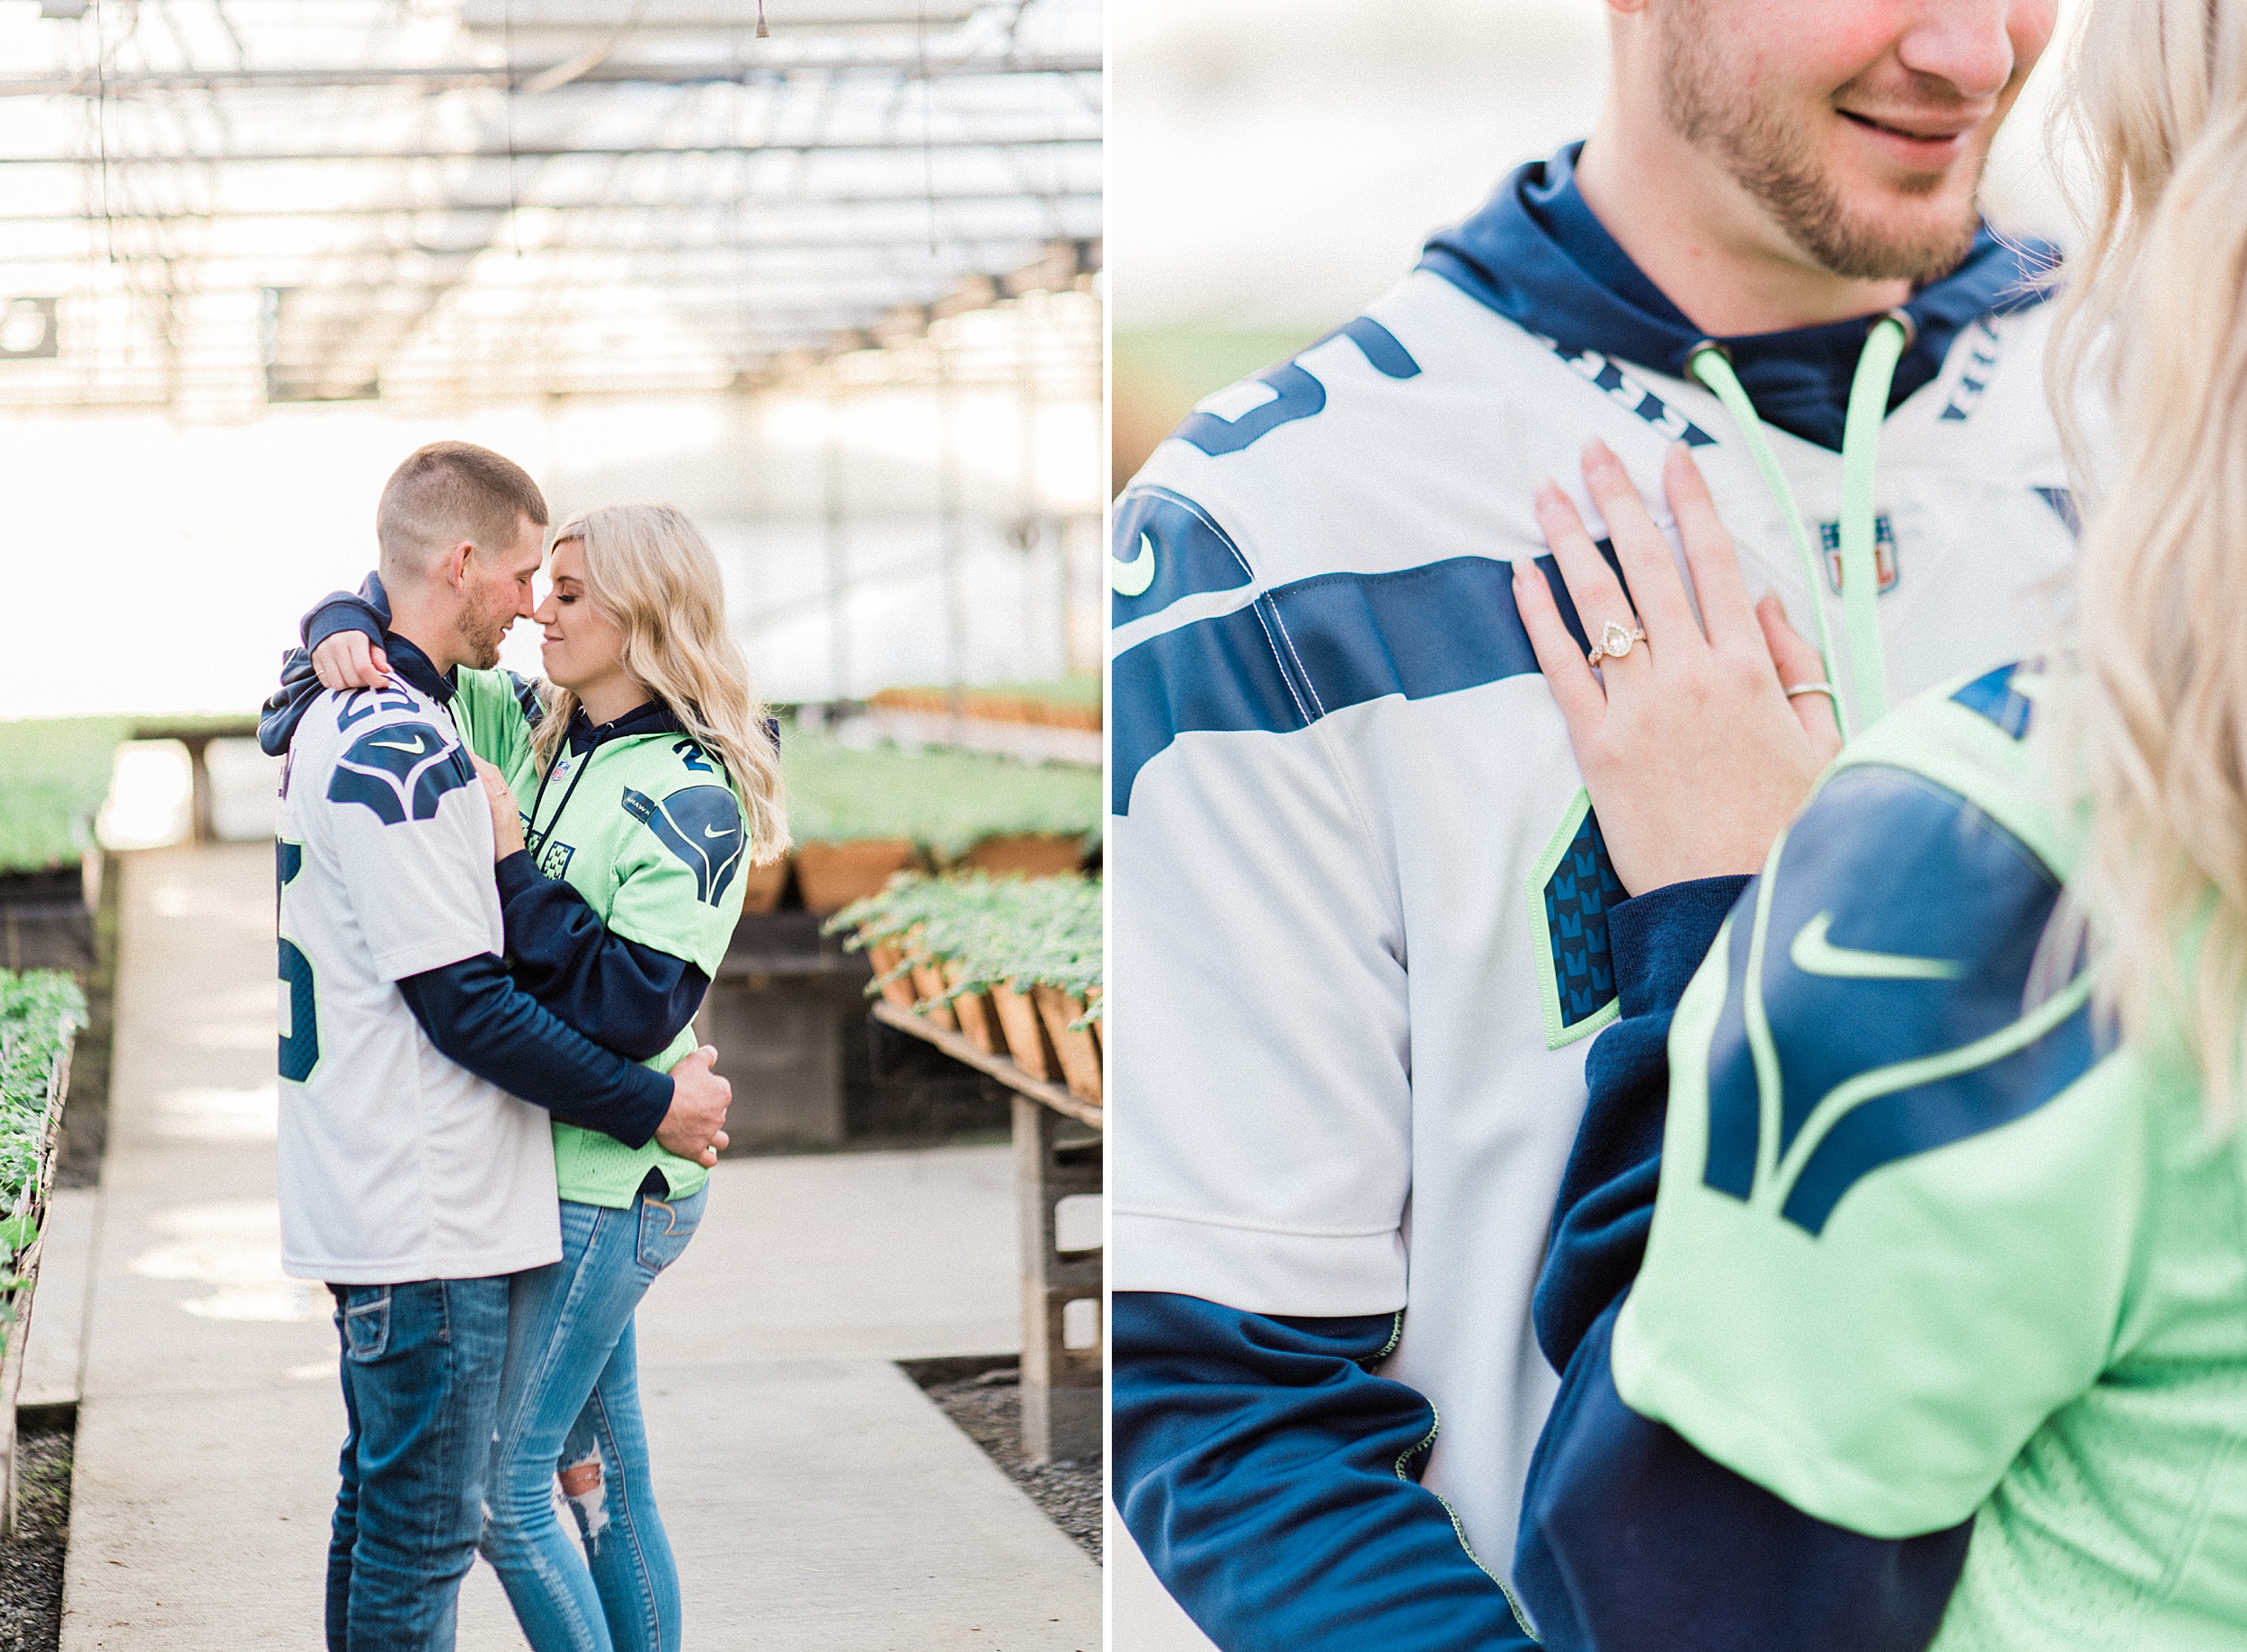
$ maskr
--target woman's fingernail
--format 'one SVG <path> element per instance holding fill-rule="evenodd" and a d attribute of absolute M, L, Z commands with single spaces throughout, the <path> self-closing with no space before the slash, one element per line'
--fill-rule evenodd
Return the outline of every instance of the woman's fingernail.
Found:
<path fill-rule="evenodd" d="M 1581 450 L 1582 459 L 1588 465 L 1603 465 L 1612 460 L 1612 450 L 1597 437 L 1586 438 Z"/>
<path fill-rule="evenodd" d="M 1540 512 L 1552 508 L 1563 496 L 1556 483 L 1549 478 L 1539 484 L 1534 494 L 1534 506 Z"/>

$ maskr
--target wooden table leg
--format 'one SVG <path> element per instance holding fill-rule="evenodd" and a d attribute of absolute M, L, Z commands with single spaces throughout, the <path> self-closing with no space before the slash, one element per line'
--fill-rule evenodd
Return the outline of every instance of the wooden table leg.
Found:
<path fill-rule="evenodd" d="M 1104 1182 L 1102 1138 L 1099 1133 L 1028 1098 L 1017 1095 L 1012 1106 L 1022 1263 L 1024 1345 L 1020 1370 L 1022 1440 L 1026 1454 L 1034 1464 L 1097 1457 L 1103 1443 L 1102 1250 L 1061 1253 L 1056 1247 L 1056 1206 L 1064 1196 L 1101 1195 Z M 1069 1302 L 1089 1301 L 1090 1346 L 1068 1347 Z"/>

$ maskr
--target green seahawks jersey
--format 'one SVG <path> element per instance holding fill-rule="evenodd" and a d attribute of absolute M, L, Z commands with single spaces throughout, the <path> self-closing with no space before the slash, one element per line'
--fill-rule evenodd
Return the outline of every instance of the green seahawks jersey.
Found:
<path fill-rule="evenodd" d="M 1728 921 L 1672 1023 L 1672 1086 L 1658 1198 L 1646 1260 L 1613 1334 L 1612 1376 L 1626 1403 L 1810 1514 L 1876 1537 L 1901 1537 L 1975 1522 L 1963 1574 L 1934 1646 L 1948 1652 L 2247 1648 L 2247 1169 L 2239 1143 L 2210 1133 L 2187 1068 L 2105 1036 L 2068 924 L 2051 922 L 2080 835 L 2045 774 L 2047 742 L 2027 737 L 2041 679 L 2012 667 L 1910 704 L 1850 747 Z"/>
<path fill-rule="evenodd" d="M 742 910 L 748 839 L 733 783 L 715 756 L 676 732 L 613 738 L 582 757 L 564 752 L 543 786 L 532 761 L 529 723 L 512 673 L 462 670 L 454 706 L 472 749 L 506 773 L 524 812 L 525 841 L 546 876 L 569 882 L 612 934 L 680 957 L 714 978 Z M 558 1191 L 563 1199 L 617 1208 L 629 1207 L 649 1168 L 661 1168 L 674 1197 L 688 1196 L 708 1179 L 706 1168 L 650 1143 L 631 1150 L 601 1133 L 558 1123 L 554 1127 Z M 664 1071 L 697 1046 L 691 1025 L 645 1065 Z"/>

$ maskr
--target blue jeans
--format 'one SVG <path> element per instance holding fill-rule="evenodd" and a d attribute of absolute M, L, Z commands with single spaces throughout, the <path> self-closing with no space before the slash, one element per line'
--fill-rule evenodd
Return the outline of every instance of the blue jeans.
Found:
<path fill-rule="evenodd" d="M 326 1643 L 330 1652 L 451 1652 L 459 1582 L 473 1562 L 489 1469 L 489 1443 L 498 1411 L 509 1323 L 510 1276 L 333 1287 L 347 1423 L 327 1574 Z"/>
<path fill-rule="evenodd" d="M 637 1390 L 633 1313 L 650 1283 L 684 1251 L 703 1212 L 707 1188 L 677 1202 L 643 1194 L 628 1210 L 562 1202 L 563 1260 L 516 1276 L 510 1305 L 508 1354 L 482 1552 L 498 1572 L 528 1642 L 538 1652 L 678 1652 L 682 1636 L 676 1566 L 654 1504 Z M 565 1533 L 554 1501 L 557 1474 L 574 1517 L 575 1533 Z"/>

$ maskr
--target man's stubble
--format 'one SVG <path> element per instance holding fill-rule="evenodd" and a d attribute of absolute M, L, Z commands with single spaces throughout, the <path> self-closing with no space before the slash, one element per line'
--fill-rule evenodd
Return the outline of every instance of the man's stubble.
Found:
<path fill-rule="evenodd" d="M 1738 75 L 1719 62 L 1694 6 L 1678 6 L 1665 12 L 1663 75 L 1665 114 L 1674 129 L 1690 143 L 1718 154 L 1729 174 L 1765 209 L 1802 251 L 1831 273 L 1856 280 L 1909 280 L 1922 285 L 1955 269 L 1971 248 L 1980 220 L 1973 192 L 1954 223 L 1898 233 L 1870 213 L 1853 213 L 1819 164 L 1811 136 L 1782 115 L 1742 101 Z M 1986 147 L 1973 161 L 1976 191 L 1987 156 Z M 1934 193 L 1949 181 L 1933 177 L 1919 193 Z"/>
<path fill-rule="evenodd" d="M 477 670 L 490 670 L 499 662 L 502 643 L 519 615 L 511 603 L 502 603 L 495 594 L 489 603 L 481 607 L 463 607 L 455 620 L 463 662 Z"/>

